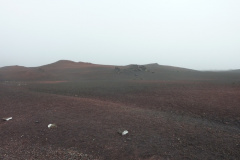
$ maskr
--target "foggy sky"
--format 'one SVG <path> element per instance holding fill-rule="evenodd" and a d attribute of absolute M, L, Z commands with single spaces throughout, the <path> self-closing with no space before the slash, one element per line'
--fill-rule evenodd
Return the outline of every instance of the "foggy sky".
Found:
<path fill-rule="evenodd" d="M 88 62 L 99 64 L 123 65 L 132 64 L 139 64 L 158 63 L 162 65 L 168 65 L 201 70 L 217 70 L 240 69 L 240 0 L 20 0 L 0 0 L 0 67 L 12 65 L 21 65 L 29 67 L 42 65 L 54 62 L 61 59 Z"/>

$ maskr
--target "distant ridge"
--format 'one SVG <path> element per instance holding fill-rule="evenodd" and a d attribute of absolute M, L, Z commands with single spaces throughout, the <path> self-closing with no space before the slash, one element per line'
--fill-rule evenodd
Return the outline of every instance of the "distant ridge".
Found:
<path fill-rule="evenodd" d="M 230 72 L 240 73 L 240 69 L 236 69 L 238 70 L 230 70 Z"/>
<path fill-rule="evenodd" d="M 28 68 L 23 66 L 13 65 L 15 66 L 9 66 L 1 67 L 0 70 L 3 71 L 9 71 L 20 70 L 18 71 L 28 70 Z"/>
<path fill-rule="evenodd" d="M 200 71 L 184 68 L 171 66 L 161 65 L 157 63 L 146 64 L 144 65 L 132 64 L 124 66 L 102 65 L 83 62 L 76 62 L 68 60 L 60 60 L 53 63 L 37 67 L 12 66 L 8 66 L 0 68 L 0 81 L 39 81 L 43 80 L 54 81 L 69 81 L 90 80 L 97 80 L 95 79 L 104 80 L 223 80 L 230 79 L 236 81 L 240 81 L 240 70 L 233 70 L 229 71 L 217 72 Z"/>
<path fill-rule="evenodd" d="M 114 67 L 114 66 L 101 65 L 83 62 L 75 62 L 68 60 L 60 60 L 53 63 L 44 65 L 42 66 L 35 67 L 13 66 L 8 66 L 0 68 L 0 81 L 6 80 L 13 81 L 17 80 L 18 81 L 28 81 L 49 80 L 73 80 L 88 79 L 101 78 L 101 75 L 104 79 L 105 78 L 107 73 L 109 75 Z"/>
<path fill-rule="evenodd" d="M 68 60 L 59 60 L 59 61 L 49 64 L 42 66 L 39 67 L 44 68 L 72 68 L 85 67 L 96 66 L 95 64 L 82 62 L 76 62 Z"/>
<path fill-rule="evenodd" d="M 179 67 L 164 65 L 160 65 L 157 63 L 153 63 L 151 64 L 147 64 L 144 66 L 146 66 L 153 69 L 153 68 L 156 69 L 160 69 L 164 70 L 162 69 L 166 70 L 171 71 L 169 70 L 176 71 L 192 71 L 201 72 L 196 70 L 190 69 Z"/>

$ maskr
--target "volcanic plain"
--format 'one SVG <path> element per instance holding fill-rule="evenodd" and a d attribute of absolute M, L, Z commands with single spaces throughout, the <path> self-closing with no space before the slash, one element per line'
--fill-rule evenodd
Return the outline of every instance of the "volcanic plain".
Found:
<path fill-rule="evenodd" d="M 0 126 L 0 159 L 7 160 L 23 160 L 27 159 L 38 160 L 89 160 L 172 160 L 233 159 L 240 159 L 240 70 L 222 71 L 200 71 L 156 64 L 117 66 L 95 64 L 62 60 L 54 63 L 38 67 L 9 66 L 0 68 Z M 56 128 L 48 128 L 48 124 L 56 124 Z M 129 132 L 125 135 L 120 134 L 125 130 Z M 6 117 L 13 117 L 9 120 L 3 119 Z"/>

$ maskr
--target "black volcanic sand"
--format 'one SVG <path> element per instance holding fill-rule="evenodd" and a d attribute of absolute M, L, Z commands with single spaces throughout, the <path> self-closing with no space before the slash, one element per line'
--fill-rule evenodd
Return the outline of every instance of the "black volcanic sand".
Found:
<path fill-rule="evenodd" d="M 90 81 L 68 82 L 0 82 L 0 118 L 7 117 L 13 117 L 12 120 L 0 122 L 0 159 L 6 160 L 23 159 L 44 159 L 48 160 L 71 159 L 117 159 L 147 159 L 151 160 L 164 159 L 240 159 L 240 85 L 236 83 L 209 81 L 146 81 L 142 80 L 130 81 L 115 81 L 94 80 Z M 125 136 L 119 135 L 118 130 L 127 130 L 130 132 Z M 53 129 L 46 127 L 51 123 L 57 124 L 57 128 Z"/>

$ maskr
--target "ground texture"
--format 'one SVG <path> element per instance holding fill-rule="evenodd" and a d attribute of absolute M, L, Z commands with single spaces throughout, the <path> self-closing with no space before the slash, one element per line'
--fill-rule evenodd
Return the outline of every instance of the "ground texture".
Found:
<path fill-rule="evenodd" d="M 14 117 L 8 121 L 0 121 L 0 159 L 7 160 L 43 159 L 50 160 L 67 160 L 74 159 L 78 160 L 97 159 L 103 160 L 134 159 L 138 160 L 179 159 L 240 159 L 240 85 L 235 83 L 208 81 L 146 81 L 142 80 L 130 81 L 93 81 L 67 82 L 58 81 L 30 82 L 0 82 L 0 118 L 7 117 Z M 128 129 L 129 134 L 122 136 L 117 132 Z M 50 129 L 46 126 L 51 123 L 55 123 L 58 128 Z"/>

